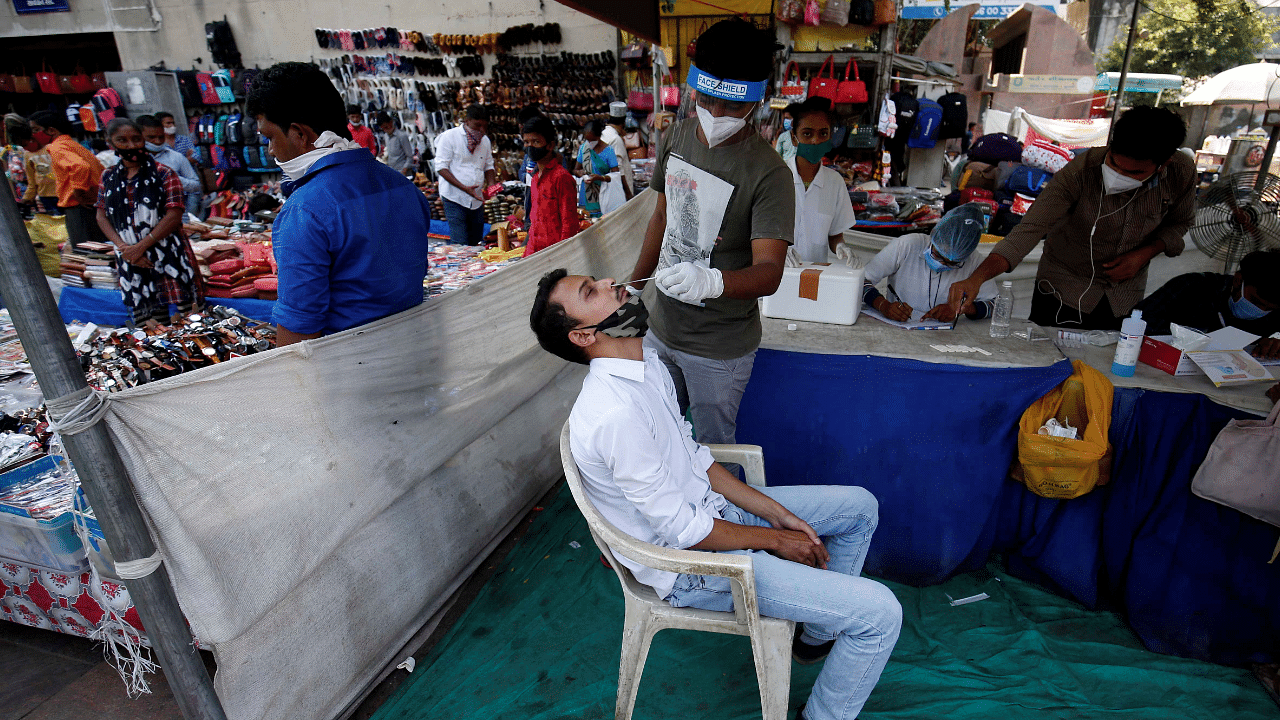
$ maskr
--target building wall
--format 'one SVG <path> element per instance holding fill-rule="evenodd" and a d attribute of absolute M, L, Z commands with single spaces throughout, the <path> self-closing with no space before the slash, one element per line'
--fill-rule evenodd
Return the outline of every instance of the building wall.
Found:
<path fill-rule="evenodd" d="M 431 34 L 472 34 L 499 33 L 514 25 L 555 22 L 561 25 L 563 42 L 549 52 L 593 53 L 616 49 L 616 28 L 550 0 L 450 0 L 423 0 L 416 2 L 365 5 L 342 0 L 151 0 L 161 19 L 157 31 L 128 31 L 155 25 L 146 11 L 108 12 L 106 6 L 129 7 L 143 4 L 147 0 L 101 0 L 101 4 L 72 0 L 73 12 L 17 16 L 11 3 L 0 3 L 0 35 L 51 35 L 69 32 L 114 31 L 123 70 L 142 70 L 163 61 L 169 69 L 194 67 L 212 67 L 204 36 L 204 23 L 225 17 L 229 20 L 245 65 L 264 67 L 279 61 L 316 59 L 343 55 L 342 51 L 320 49 L 315 42 L 315 28 L 354 29 L 388 26 Z"/>

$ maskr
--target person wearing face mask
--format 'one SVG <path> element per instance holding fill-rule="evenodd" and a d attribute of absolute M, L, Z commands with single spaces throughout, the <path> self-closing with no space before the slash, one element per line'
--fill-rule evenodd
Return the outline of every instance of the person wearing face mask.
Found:
<path fill-rule="evenodd" d="M 435 167 L 440 178 L 439 189 L 450 231 L 451 241 L 456 244 L 478 245 L 483 242 L 485 216 L 483 211 L 484 189 L 497 183 L 491 141 L 487 134 L 489 114 L 485 106 L 474 103 L 466 108 L 466 116 L 462 125 L 441 133 L 436 140 Z"/>
<path fill-rule="evenodd" d="M 716 23 L 696 40 L 697 65 L 690 68 L 687 81 L 698 115 L 675 123 L 664 133 L 650 187 L 659 194 L 630 283 L 639 288 L 653 275 L 655 288 L 647 293 L 652 330 L 644 339 L 670 369 L 682 409 L 688 408 L 700 443 L 735 443 L 737 409 L 751 372 L 762 333 L 757 299 L 777 291 L 794 231 L 796 201 L 790 169 L 749 122 L 766 94 L 776 43 L 774 33 L 737 18 Z"/>
<path fill-rule="evenodd" d="M 162 111 L 155 114 L 155 118 L 161 122 L 164 134 L 165 143 L 186 158 L 192 167 L 199 168 L 199 156 L 195 144 L 189 136 L 178 132 L 178 127 L 174 115 L 168 112 Z"/>
<path fill-rule="evenodd" d="M 590 368 L 568 419 L 572 457 L 580 473 L 582 488 L 594 507 L 619 530 L 651 545 L 704 552 L 728 552 L 751 558 L 761 615 L 796 621 L 798 632 L 792 644 L 792 658 L 804 664 L 826 661 L 805 704 L 796 713 L 797 720 L 841 720 L 857 716 L 874 688 L 901 632 L 902 606 L 887 587 L 860 574 L 879 518 L 876 498 L 860 486 L 808 486 L 751 488 L 714 460 L 706 446 L 692 437 L 691 427 L 678 408 L 676 385 L 657 352 L 646 344 L 646 310 L 642 300 L 608 278 L 570 276 L 561 268 L 541 278 L 530 314 L 530 325 L 542 348 L 563 359 Z M 692 607 L 723 612 L 733 611 L 733 593 L 726 578 L 660 571 L 618 554 L 633 576 L 674 607 Z"/>
<path fill-rule="evenodd" d="M 57 205 L 65 212 L 68 239 L 73 249 L 85 241 L 108 242 L 97 222 L 95 209 L 103 168 L 95 156 L 71 137 L 72 128 L 63 112 L 40 111 L 27 118 L 31 129 L 31 140 L 26 149 L 34 152 L 46 147 L 52 159 L 52 167 L 56 185 Z"/>
<path fill-rule="evenodd" d="M 581 178 L 580 204 L 593 219 L 601 217 L 601 206 L 600 202 L 603 185 L 612 181 L 608 175 L 619 170 L 619 162 L 612 148 L 602 137 L 603 130 L 605 126 L 602 121 L 593 119 L 586 123 L 583 130 L 584 142 L 580 145 L 575 164 L 575 175 Z"/>
<path fill-rule="evenodd" d="M 935 319 L 948 323 L 956 316 L 947 301 L 947 293 L 952 282 L 966 277 L 981 264 L 975 253 L 986 221 L 982 207 L 974 202 L 956 207 L 946 213 L 930 234 L 912 233 L 894 239 L 865 267 L 863 305 L 873 308 L 892 320 Z M 998 292 L 994 281 L 986 281 L 975 296 L 967 298 L 961 312 L 974 321 L 989 317 Z M 875 286 L 883 279 L 888 279 L 888 297 L 882 295 Z"/>
<path fill-rule="evenodd" d="M 618 161 L 624 184 L 625 194 L 628 200 L 633 196 L 635 187 L 633 171 L 624 139 L 627 106 L 625 102 L 617 101 L 610 103 L 608 107 L 609 116 L 600 138 L 612 148 Z"/>
<path fill-rule="evenodd" d="M 366 149 L 376 157 L 379 153 L 378 141 L 372 130 L 364 124 L 364 117 L 359 105 L 349 104 L 346 108 L 348 120 L 348 130 L 353 141 Z"/>
<path fill-rule="evenodd" d="M 1174 323 L 1208 333 L 1229 326 L 1261 337 L 1252 350 L 1254 355 L 1266 358 L 1280 357 L 1280 340 L 1270 336 L 1280 333 L 1280 250 L 1250 252 L 1241 259 L 1238 270 L 1233 274 L 1205 273 L 1188 273 L 1173 278 L 1134 307 L 1143 311 L 1149 335 L 1170 334 L 1169 324 Z"/>
<path fill-rule="evenodd" d="M 1157 255 L 1178 256 L 1184 248 L 1184 236 L 1194 222 L 1197 176 L 1194 161 L 1178 150 L 1187 133 L 1181 119 L 1166 108 L 1136 107 L 1125 112 L 1116 122 L 1109 146 L 1084 151 L 1053 177 L 1020 223 L 996 247 L 972 275 L 952 285 L 948 302 L 957 310 L 964 294 L 972 297 L 983 283 L 1015 267 L 1043 239 L 1045 243 L 1034 286 L 1030 320 L 1040 325 L 1117 331 L 1122 321 L 1145 295 L 1148 263 Z"/>
<path fill-rule="evenodd" d="M 200 218 L 202 197 L 202 184 L 198 175 L 188 160 L 165 142 L 164 127 L 158 118 L 150 115 L 141 115 L 134 120 L 141 130 L 146 149 L 158 163 L 178 173 L 184 194 L 186 211 L 196 217 Z"/>
<path fill-rule="evenodd" d="M 795 120 L 791 110 L 800 107 L 800 103 L 794 103 L 785 110 L 781 129 L 774 143 L 774 148 L 784 160 L 789 162 L 796 157 L 796 144 L 793 132 Z"/>
<path fill-rule="evenodd" d="M 855 224 L 856 218 L 844 179 L 834 170 L 822 165 L 822 158 L 832 150 L 832 121 L 829 102 L 821 98 L 810 98 L 804 102 L 790 106 L 787 111 L 793 122 L 790 134 L 794 143 L 794 157 L 786 162 L 792 173 L 796 202 L 793 249 L 799 262 L 826 263 L 830 249 L 843 258 L 847 252 L 842 243 L 843 233 Z"/>
<path fill-rule="evenodd" d="M 181 233 L 183 206 L 182 186 L 175 172 L 157 162 L 147 148 L 138 125 L 128 118 L 116 118 L 107 125 L 105 136 L 122 161 L 103 174 L 101 191 L 98 196 L 96 221 L 117 251 L 117 269 L 123 304 L 130 308 L 135 326 L 170 322 L 169 305 L 175 305 L 179 315 L 188 314 L 203 301 L 195 257 Z"/>
<path fill-rule="evenodd" d="M 278 266 L 278 297 L 271 318 L 277 325 L 277 345 L 286 345 L 371 322 L 420 304 L 429 255 L 430 205 L 410 180 L 380 162 L 349 137 L 342 99 L 327 76 L 315 64 L 289 62 L 276 64 L 257 75 L 246 99 L 246 112 L 257 120 L 260 134 L 269 141 L 268 149 L 288 179 L 281 187 L 287 198 L 273 225 L 273 248 Z"/>
<path fill-rule="evenodd" d="M 527 121 L 522 128 L 522 136 L 527 156 L 537 164 L 528 190 L 531 200 L 532 213 L 529 217 L 529 229 L 524 253 L 525 257 L 577 234 L 581 228 L 577 208 L 577 186 L 571 174 L 564 168 L 560 154 L 555 151 L 557 134 L 550 120 L 543 116 L 537 115 Z"/>

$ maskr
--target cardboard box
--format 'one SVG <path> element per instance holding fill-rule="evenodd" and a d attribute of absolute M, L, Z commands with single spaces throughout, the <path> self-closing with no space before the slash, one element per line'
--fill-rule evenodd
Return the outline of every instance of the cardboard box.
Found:
<path fill-rule="evenodd" d="M 1144 336 L 1138 360 L 1143 363 L 1156 368 L 1176 377 L 1202 374 L 1201 370 L 1187 355 L 1184 351 L 1171 345 L 1172 335 L 1163 336 Z"/>
<path fill-rule="evenodd" d="M 835 324 L 853 325 L 860 311 L 864 273 L 864 269 L 821 263 L 805 263 L 798 267 L 786 267 L 776 294 L 762 298 L 761 312 L 768 317 Z"/>

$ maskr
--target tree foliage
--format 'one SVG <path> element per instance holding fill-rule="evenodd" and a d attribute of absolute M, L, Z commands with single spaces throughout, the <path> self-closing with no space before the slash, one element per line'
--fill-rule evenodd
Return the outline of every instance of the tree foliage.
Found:
<path fill-rule="evenodd" d="M 1146 9 L 1138 18 L 1138 35 L 1135 39 L 1130 68 L 1130 72 L 1175 73 L 1190 78 L 1210 76 L 1240 65 L 1257 62 L 1256 55 L 1272 43 L 1271 35 L 1280 29 L 1280 22 L 1261 12 L 1253 0 L 1140 0 Z M 1127 26 L 1118 32 L 1116 41 L 1097 65 L 1100 72 L 1121 70 L 1129 30 Z"/>

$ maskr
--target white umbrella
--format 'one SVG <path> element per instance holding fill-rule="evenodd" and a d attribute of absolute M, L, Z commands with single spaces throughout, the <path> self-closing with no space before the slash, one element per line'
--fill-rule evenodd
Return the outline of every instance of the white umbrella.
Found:
<path fill-rule="evenodd" d="M 1181 105 L 1212 105 L 1266 103 L 1270 107 L 1280 107 L 1280 64 L 1259 62 L 1230 69 L 1207 80 L 1181 101 Z"/>

